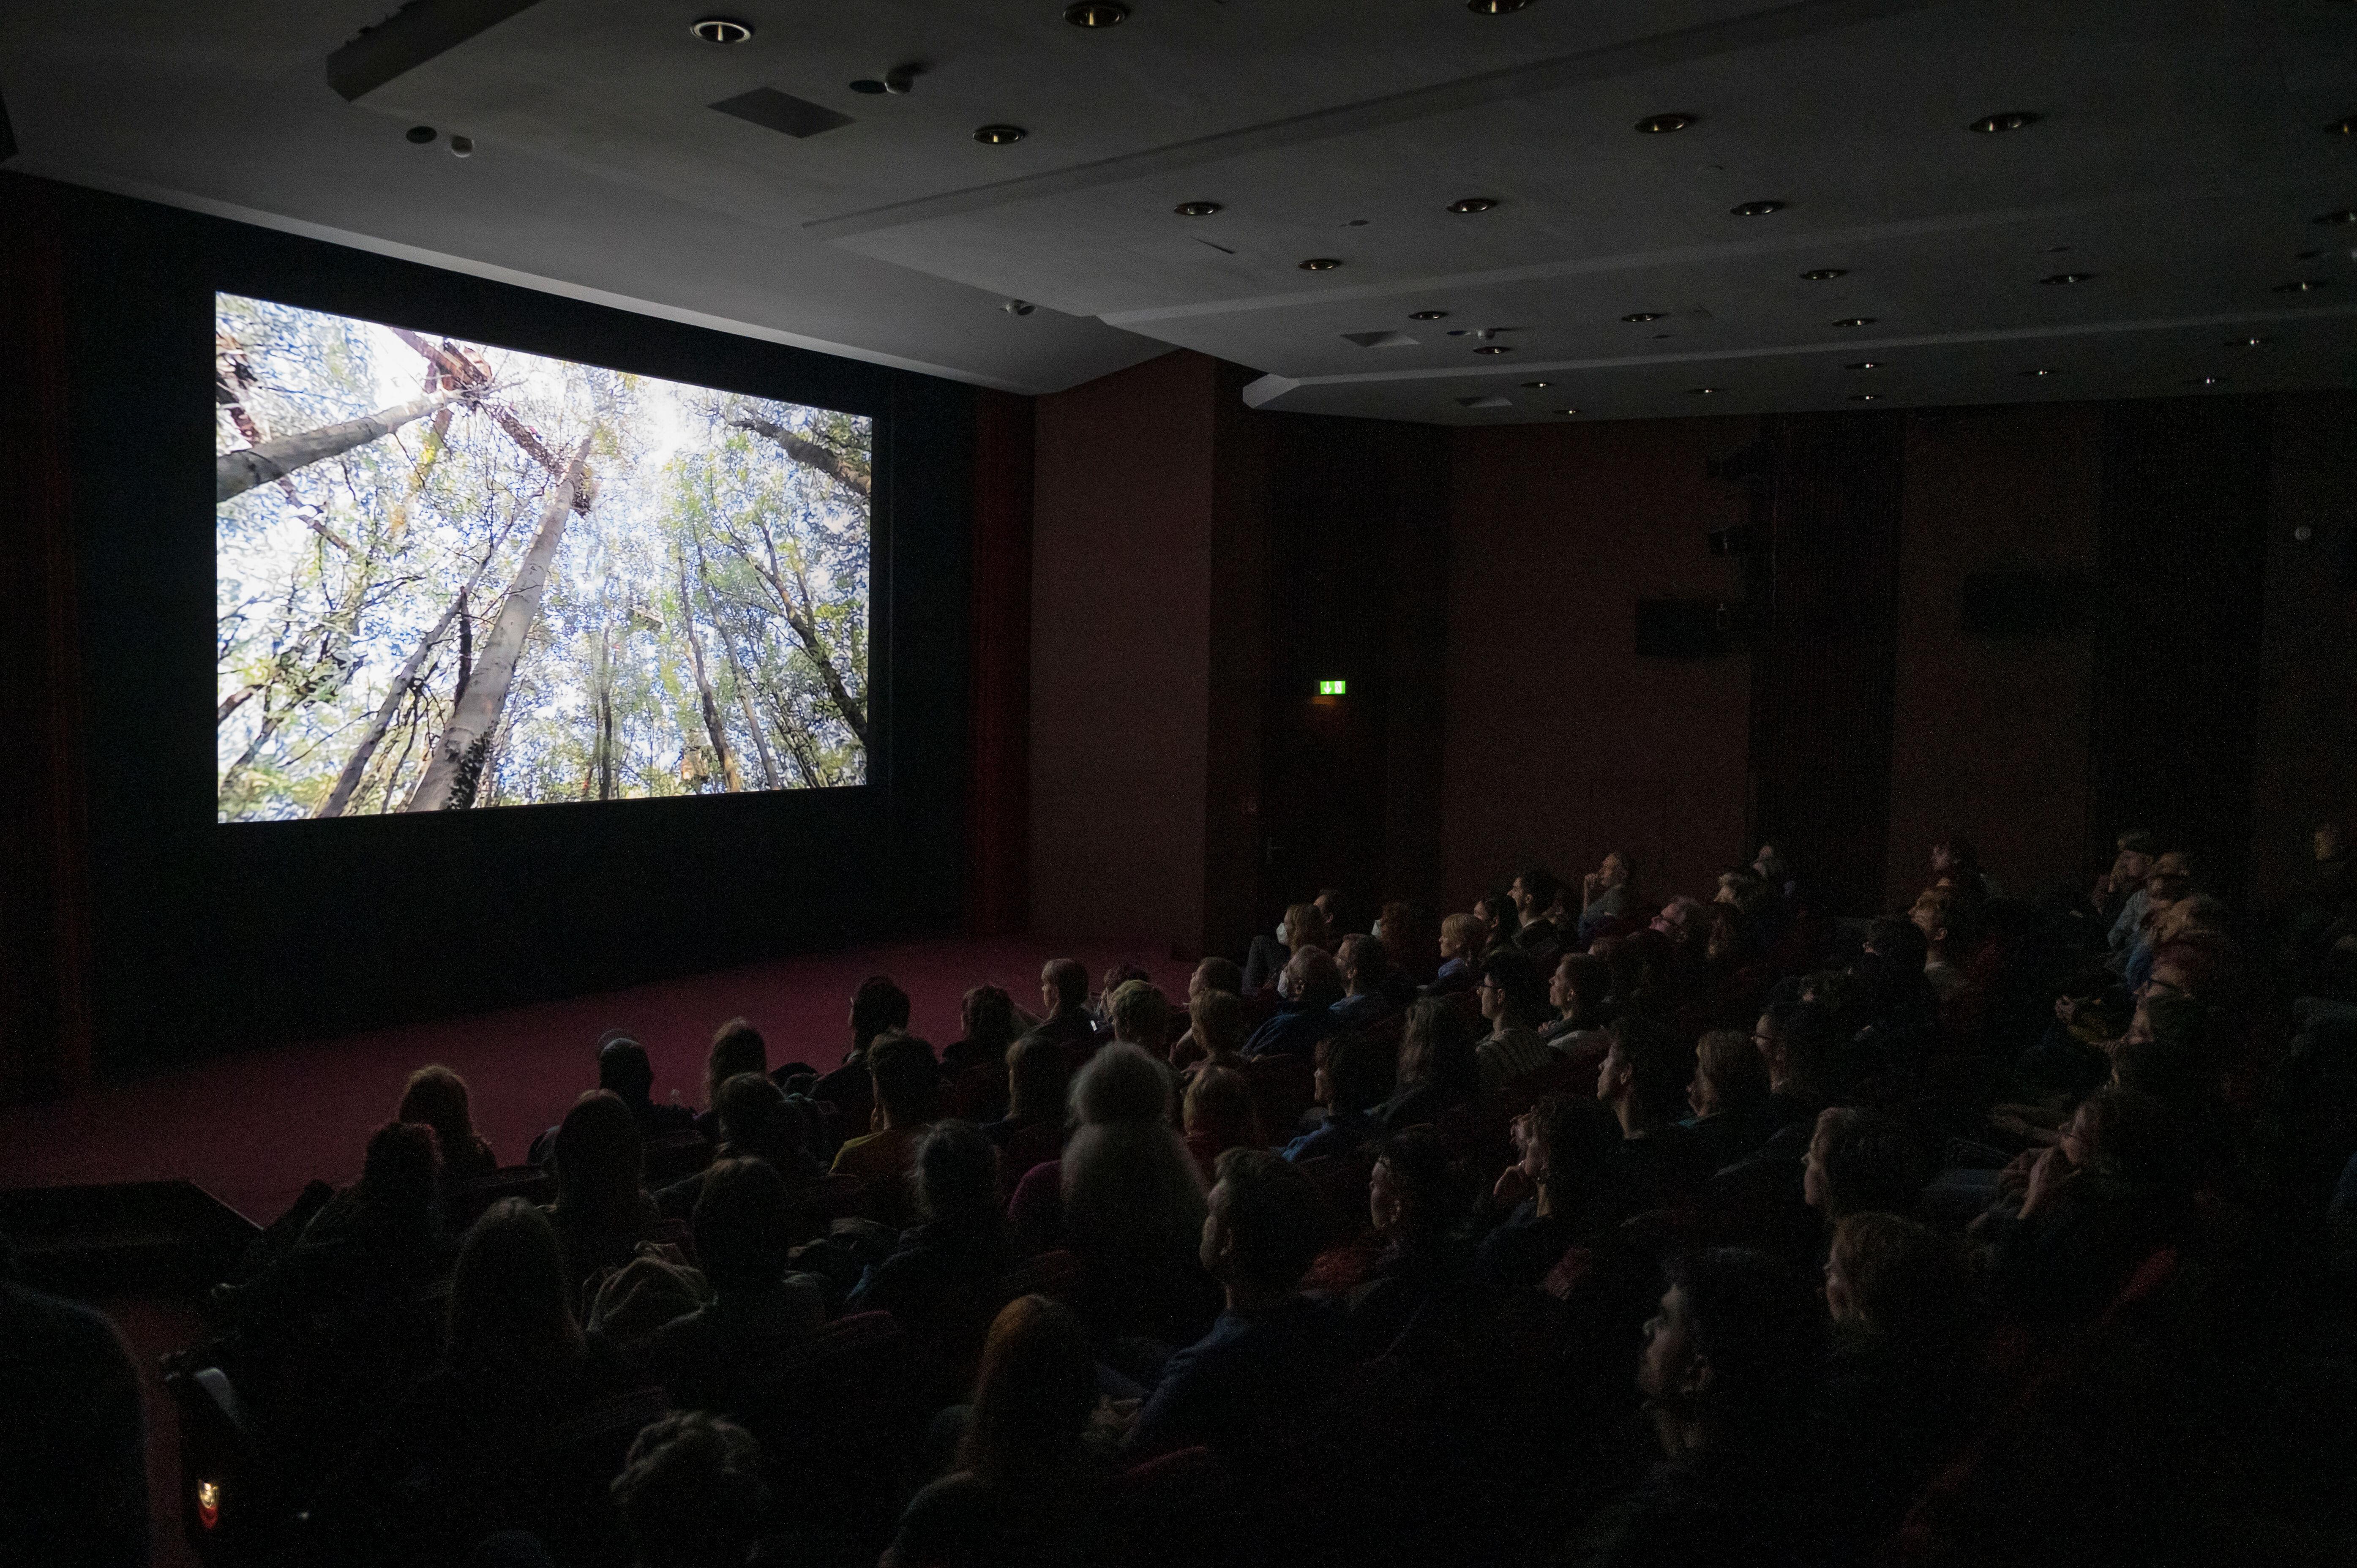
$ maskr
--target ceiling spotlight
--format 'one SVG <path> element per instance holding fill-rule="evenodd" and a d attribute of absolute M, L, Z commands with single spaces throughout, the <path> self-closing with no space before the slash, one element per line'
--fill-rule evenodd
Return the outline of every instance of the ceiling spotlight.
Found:
<path fill-rule="evenodd" d="M 422 124 L 411 126 L 405 133 L 405 139 L 414 145 L 427 145 L 435 142 L 439 134 L 433 126 Z"/>
<path fill-rule="evenodd" d="M 1021 126 L 1004 124 L 992 124 L 977 128 L 974 133 L 974 139 L 985 145 L 1009 145 L 1022 141 L 1028 134 Z"/>
<path fill-rule="evenodd" d="M 1877 401 L 1879 395 L 1868 392 L 1849 394 L 1848 401 L 1863 402 Z"/>
<path fill-rule="evenodd" d="M 750 25 L 741 20 L 720 16 L 707 16 L 691 23 L 691 33 L 707 42 L 717 44 L 737 44 L 748 41 L 754 32 Z"/>
<path fill-rule="evenodd" d="M 1567 408 L 1555 411 L 1561 416 L 1570 416 L 1578 414 L 1580 411 L 1576 408 Z"/>
<path fill-rule="evenodd" d="M 851 81 L 847 85 L 850 91 L 866 95 L 881 95 L 889 91 L 883 81 L 876 79 L 861 79 Z"/>
<path fill-rule="evenodd" d="M 1730 209 L 1731 215 L 1741 217 L 1750 217 L 1769 215 L 1783 209 L 1788 204 L 1781 200 L 1770 199 L 1761 199 L 1745 202 Z"/>
<path fill-rule="evenodd" d="M 1084 28 L 1098 28 L 1118 26 L 1131 16 L 1129 6 L 1115 0 L 1080 0 L 1065 8 L 1063 17 L 1069 24 Z"/>
<path fill-rule="evenodd" d="M 1543 390 L 1551 387 L 1553 383 L 1546 381 L 1542 380 L 1529 381 L 1523 383 L 1523 387 L 1530 390 Z"/>
<path fill-rule="evenodd" d="M 1661 319 L 1664 313 L 1657 312 L 1637 312 L 1625 315 L 1620 318 L 1623 322 L 1636 323 L 1646 323 Z"/>
<path fill-rule="evenodd" d="M 2018 373 L 2025 377 L 2033 378 L 2042 378 L 2050 376 L 2055 372 L 2051 369 L 2040 368 L 2025 370 Z"/>
<path fill-rule="evenodd" d="M 2328 124 L 2324 128 L 2327 134 L 2357 136 L 2357 115 L 2351 115 Z"/>
<path fill-rule="evenodd" d="M 1297 263 L 1300 270 L 1314 272 L 1321 272 L 1336 269 L 1343 263 L 1340 259 L 1321 257 L 1308 259 Z"/>
<path fill-rule="evenodd" d="M 2357 224 L 2357 208 L 2321 214 L 2312 219 L 2311 222 L 2318 225 L 2343 225 Z"/>
<path fill-rule="evenodd" d="M 1478 347 L 1472 351 L 1484 355 L 1497 355 L 1512 351 L 1511 346 L 1491 344 Z"/>
<path fill-rule="evenodd" d="M 1177 215 L 1193 218 L 1211 216 L 1222 211 L 1222 204 L 1215 201 L 1202 200 L 1190 200 L 1179 204 L 1174 209 Z"/>
<path fill-rule="evenodd" d="M 1696 123 L 1696 116 L 1681 113 L 1668 113 L 1650 116 L 1637 123 L 1634 128 L 1638 133 L 1652 134 L 1671 134 L 1686 128 Z"/>
<path fill-rule="evenodd" d="M 2228 340 L 2224 346 L 2231 347 L 2259 347 L 2268 343 L 2272 340 L 2265 337 L 2251 337 L 2240 339 Z"/>
<path fill-rule="evenodd" d="M 1485 212 L 1496 207 L 1499 203 L 1493 199 L 1475 197 L 1458 199 L 1448 204 L 1447 210 L 1455 214 L 1472 214 Z"/>
<path fill-rule="evenodd" d="M 1871 371 L 1883 368 L 1882 362 L 1868 360 L 1846 363 L 1845 368 L 1855 371 Z"/>
<path fill-rule="evenodd" d="M 1809 270 L 1799 275 L 1805 281 L 1828 281 L 1846 275 L 1846 269 L 1826 267 Z"/>
<path fill-rule="evenodd" d="M 2073 285 L 2092 280 L 2096 274 L 2080 272 L 2067 272 L 2047 275 L 2039 280 L 2041 285 Z"/>
<path fill-rule="evenodd" d="M 1842 318 L 1830 324 L 1836 328 L 1861 328 L 1874 324 L 1878 318 L 1861 317 Z"/>
<path fill-rule="evenodd" d="M 1517 12 L 1527 7 L 1533 0 L 1468 0 L 1467 8 L 1473 13 L 1482 15 L 1501 15 Z"/>
<path fill-rule="evenodd" d="M 1423 321 L 1444 319 L 1449 314 L 1447 310 L 1422 310 L 1410 313 L 1410 319 Z"/>
<path fill-rule="evenodd" d="M 2273 286 L 2273 293 L 2309 293 L 2329 286 L 2330 279 L 2303 279 Z"/>
<path fill-rule="evenodd" d="M 1688 395 L 1713 395 L 1721 390 L 1716 387 L 1707 386 L 1688 389 Z"/>
<path fill-rule="evenodd" d="M 2040 116 L 2035 113 L 2022 112 L 2007 112 L 1986 116 L 1971 124 L 1969 129 L 1977 133 L 1991 134 L 2020 129 L 2038 122 Z"/>
<path fill-rule="evenodd" d="M 460 158 L 469 157 L 475 149 L 475 144 L 469 136 L 453 134 L 449 138 L 448 145 L 452 156 Z"/>
<path fill-rule="evenodd" d="M 2219 383 L 2220 378 L 2213 376 L 2206 376 L 2189 381 L 2182 384 L 2196 386 L 2213 386 Z"/>
<path fill-rule="evenodd" d="M 1037 307 L 1034 303 L 1018 299 L 1009 299 L 1002 305 L 1001 308 L 1006 313 L 1017 317 L 1027 317 L 1034 313 Z"/>

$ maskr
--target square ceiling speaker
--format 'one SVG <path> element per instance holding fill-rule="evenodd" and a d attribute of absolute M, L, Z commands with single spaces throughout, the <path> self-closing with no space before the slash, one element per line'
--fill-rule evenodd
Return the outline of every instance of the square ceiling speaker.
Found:
<path fill-rule="evenodd" d="M 709 105 L 711 109 L 794 138 L 805 138 L 854 123 L 851 116 L 765 86 Z"/>

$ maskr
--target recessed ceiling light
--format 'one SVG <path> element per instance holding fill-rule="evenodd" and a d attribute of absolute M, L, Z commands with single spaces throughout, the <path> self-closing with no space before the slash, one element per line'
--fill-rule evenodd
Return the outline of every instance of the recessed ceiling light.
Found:
<path fill-rule="evenodd" d="M 1877 401 L 1879 395 L 1868 392 L 1849 394 L 1848 400 L 1861 402 Z"/>
<path fill-rule="evenodd" d="M 1477 354 L 1489 355 L 1498 355 L 1512 351 L 1511 346 L 1491 344 L 1477 347 L 1474 350 Z"/>
<path fill-rule="evenodd" d="M 405 139 L 414 145 L 427 145 L 435 142 L 439 134 L 433 126 L 422 124 L 411 126 L 405 133 Z"/>
<path fill-rule="evenodd" d="M 2055 373 L 2051 369 L 2040 368 L 2025 370 L 2018 373 L 2025 377 L 2033 378 L 2043 378 Z"/>
<path fill-rule="evenodd" d="M 1080 27 L 1095 28 L 1116 26 L 1126 20 L 1130 15 L 1129 6 L 1115 0 L 1081 0 L 1065 7 L 1063 16 L 1068 23 Z"/>
<path fill-rule="evenodd" d="M 2351 115 L 2328 124 L 2325 128 L 2328 134 L 2357 135 L 2357 115 Z"/>
<path fill-rule="evenodd" d="M 1192 200 L 1178 204 L 1174 209 L 1177 215 L 1193 218 L 1214 215 L 1222 210 L 1222 204 L 1215 201 L 1202 200 Z"/>
<path fill-rule="evenodd" d="M 2224 346 L 2231 347 L 2259 347 L 2268 343 L 2272 340 L 2265 337 L 2250 337 L 2241 339 L 2229 340 Z"/>
<path fill-rule="evenodd" d="M 2182 383 L 2190 386 L 2212 386 L 2219 384 L 2221 378 L 2214 376 L 2206 376 L 2191 380 Z"/>
<path fill-rule="evenodd" d="M 1501 15 L 1517 12 L 1527 7 L 1533 0 L 1468 0 L 1467 8 L 1471 12 L 1483 15 Z"/>
<path fill-rule="evenodd" d="M 1855 371 L 1870 371 L 1883 368 L 1882 362 L 1867 360 L 1847 363 L 1844 368 Z"/>
<path fill-rule="evenodd" d="M 995 124 L 976 128 L 973 138 L 983 144 L 994 145 L 1010 145 L 1023 140 L 1028 134 L 1024 128 L 1013 124 Z"/>
<path fill-rule="evenodd" d="M 2070 245 L 2053 245 L 2043 248 L 2043 253 L 2052 254 L 2066 253 L 2071 250 Z"/>
<path fill-rule="evenodd" d="M 2318 225 L 2343 225 L 2357 224 L 2357 209 L 2351 209 L 2320 214 L 2312 219 L 2311 222 Z"/>
<path fill-rule="evenodd" d="M 1340 267 L 1343 263 L 1339 258 L 1320 258 L 1306 259 L 1297 264 L 1300 270 L 1318 272 L 1332 270 Z"/>
<path fill-rule="evenodd" d="M 1859 328 L 1874 324 L 1878 317 L 1857 317 L 1842 318 L 1830 324 L 1836 328 Z"/>
<path fill-rule="evenodd" d="M 1972 123 L 1968 129 L 1978 133 L 1992 134 L 2020 129 L 2038 122 L 2040 117 L 2038 113 L 2016 111 L 1992 114 Z"/>
<path fill-rule="evenodd" d="M 475 148 L 475 145 L 471 138 L 466 135 L 454 134 L 449 137 L 448 146 L 452 156 L 460 158 L 470 157 Z"/>
<path fill-rule="evenodd" d="M 1529 381 L 1523 383 L 1524 388 L 1532 390 L 1543 390 L 1551 387 L 1553 383 L 1545 380 Z"/>
<path fill-rule="evenodd" d="M 1472 197 L 1458 199 L 1448 204 L 1447 210 L 1455 214 L 1475 214 L 1490 210 L 1499 205 L 1495 199 Z"/>
<path fill-rule="evenodd" d="M 1828 281 L 1846 275 L 1846 269 L 1828 267 L 1809 270 L 1799 275 L 1805 281 Z"/>
<path fill-rule="evenodd" d="M 1347 221 L 1343 226 L 1350 227 L 1357 227 L 1367 226 L 1370 220 L 1363 219 L 1354 219 Z"/>
<path fill-rule="evenodd" d="M 2312 292 L 2329 286 L 2330 279 L 2303 279 L 2273 286 L 2273 292 L 2283 293 L 2302 293 Z"/>
<path fill-rule="evenodd" d="M 693 22 L 690 28 L 694 35 L 705 41 L 717 44 L 735 44 L 748 41 L 754 32 L 749 24 L 734 18 L 719 16 L 707 16 Z"/>
<path fill-rule="evenodd" d="M 2092 280 L 2096 274 L 2081 272 L 2067 272 L 2047 275 L 2039 280 L 2041 285 L 2073 285 Z"/>
<path fill-rule="evenodd" d="M 847 83 L 849 91 L 867 95 L 881 95 L 888 92 L 889 89 L 883 81 L 876 79 L 859 79 Z"/>
<path fill-rule="evenodd" d="M 1447 329 L 1447 336 L 1452 337 L 1473 336 L 1478 335 L 1474 329 L 1465 328 Z"/>
<path fill-rule="evenodd" d="M 1681 113 L 1670 113 L 1652 115 L 1638 122 L 1634 127 L 1639 133 L 1651 134 L 1670 134 L 1684 129 L 1696 123 L 1696 116 Z"/>
<path fill-rule="evenodd" d="M 1580 410 L 1574 408 L 1567 408 L 1555 411 L 1560 416 L 1570 416 L 1578 414 Z"/>
<path fill-rule="evenodd" d="M 1759 199 L 1745 202 L 1730 209 L 1731 216 L 1749 217 L 1769 215 L 1784 209 L 1788 203 L 1778 199 Z"/>
<path fill-rule="evenodd" d="M 1449 314 L 1447 310 L 1422 310 L 1410 313 L 1409 319 L 1426 321 L 1443 319 Z"/>
<path fill-rule="evenodd" d="M 1688 395 L 1714 395 L 1722 389 L 1711 386 L 1705 386 L 1688 389 Z"/>
<path fill-rule="evenodd" d="M 1646 323 L 1660 319 L 1664 313 L 1657 312 L 1638 312 L 1625 315 L 1620 318 L 1623 322 L 1639 323 Z"/>

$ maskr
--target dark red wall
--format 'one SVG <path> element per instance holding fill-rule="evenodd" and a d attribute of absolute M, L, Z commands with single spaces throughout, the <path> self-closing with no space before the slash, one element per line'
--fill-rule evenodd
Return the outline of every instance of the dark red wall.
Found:
<path fill-rule="evenodd" d="M 1704 887 L 1723 865 L 1749 855 L 1745 839 L 1749 660 L 1741 655 L 1689 661 L 1636 655 L 1633 604 L 1641 597 L 1717 597 L 1741 592 L 1740 565 L 1708 553 L 1705 532 L 1746 516 L 1740 492 L 1706 476 L 1706 463 L 1754 441 L 1758 423 L 1742 418 L 1476 429 L 1459 433 L 1452 453 L 1442 849 L 1445 907 L 1458 908 L 1534 857 L 1566 875 L 1594 866 L 1609 849 L 1634 854 L 1647 892 Z"/>
<path fill-rule="evenodd" d="M 2087 790 L 2093 645 L 2088 627 L 2050 635 L 2000 638 L 1967 635 L 1959 607 L 1966 575 L 1983 572 L 2073 574 L 2092 581 L 2097 569 L 2103 420 L 2100 404 L 1927 411 L 1909 420 L 1900 562 L 1898 681 L 1894 713 L 1885 905 L 1895 908 L 1924 885 L 1932 842 L 1950 832 L 1974 839 L 1986 868 L 2008 890 L 2026 893 L 2054 878 L 2077 875 L 2089 832 Z"/>

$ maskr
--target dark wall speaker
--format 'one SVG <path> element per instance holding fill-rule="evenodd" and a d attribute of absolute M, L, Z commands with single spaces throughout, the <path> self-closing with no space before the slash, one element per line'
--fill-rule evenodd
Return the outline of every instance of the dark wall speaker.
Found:
<path fill-rule="evenodd" d="M 1640 657 L 1695 660 L 1726 656 L 1735 650 L 1736 606 L 1718 600 L 1653 599 L 1637 601 L 1635 617 L 1636 651 Z"/>
<path fill-rule="evenodd" d="M 1960 627 L 1968 635 L 1990 638 L 2031 638 L 2068 636 L 2084 628 L 2088 616 L 2091 589 L 2085 580 L 2072 574 L 2022 572 L 1986 572 L 1968 575 L 1963 581 L 1959 594 Z"/>

